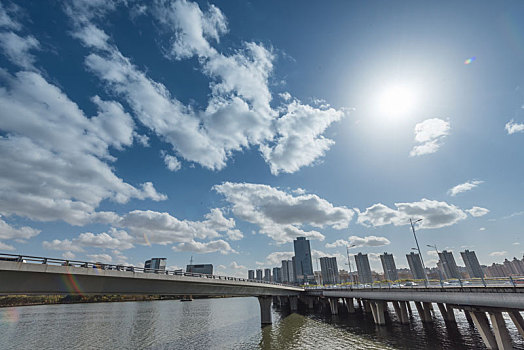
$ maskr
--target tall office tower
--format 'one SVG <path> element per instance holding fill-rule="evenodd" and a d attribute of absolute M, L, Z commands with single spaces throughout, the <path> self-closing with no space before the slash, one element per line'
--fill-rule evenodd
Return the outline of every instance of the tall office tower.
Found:
<path fill-rule="evenodd" d="M 282 282 L 281 277 L 281 268 L 277 267 L 274 267 L 273 270 L 273 281 L 277 283 L 281 283 Z"/>
<path fill-rule="evenodd" d="M 339 272 L 336 260 L 336 257 L 321 257 L 320 260 L 321 272 L 324 285 L 325 284 L 335 284 L 340 282 Z"/>
<path fill-rule="evenodd" d="M 282 260 L 281 263 L 282 263 L 281 268 L 281 282 L 284 283 L 289 283 L 289 276 L 287 260 Z"/>
<path fill-rule="evenodd" d="M 503 263 L 507 276 L 518 275 L 518 273 L 517 269 L 513 265 L 511 261 L 510 261 L 506 258 Z"/>
<path fill-rule="evenodd" d="M 297 237 L 294 241 L 295 265 L 294 264 L 295 272 L 295 276 L 297 281 L 304 282 L 314 277 L 312 262 L 310 243 L 305 237 Z"/>
<path fill-rule="evenodd" d="M 468 273 L 471 279 L 472 278 L 483 278 L 484 274 L 476 256 L 476 254 L 474 251 L 470 251 L 466 249 L 465 251 L 460 253 L 465 264 Z"/>
<path fill-rule="evenodd" d="M 145 272 L 161 272 L 165 271 L 166 265 L 166 258 L 153 258 L 151 259 L 146 261 L 144 265 Z"/>
<path fill-rule="evenodd" d="M 449 252 L 445 250 L 438 254 L 443 268 L 446 279 L 456 278 L 460 278 L 460 274 L 459 272 L 454 258 L 452 252 Z"/>
<path fill-rule="evenodd" d="M 271 269 L 267 268 L 265 269 L 264 270 L 264 281 L 271 282 Z"/>
<path fill-rule="evenodd" d="M 520 260 L 518 260 L 515 256 L 514 258 L 511 263 L 513 263 L 512 264 L 516 271 L 517 270 L 519 276 L 524 276 L 524 261 Z"/>
<path fill-rule="evenodd" d="M 255 271 L 253 270 L 248 270 L 248 279 L 253 280 L 255 279 Z"/>
<path fill-rule="evenodd" d="M 413 252 L 410 252 L 412 253 L 406 255 L 406 256 L 408 263 L 410 269 L 414 279 L 425 279 L 425 275 L 424 270 L 421 259 L 420 260 L 420 255 Z"/>
<path fill-rule="evenodd" d="M 291 280 L 294 282 L 298 282 L 302 281 L 297 278 L 296 262 L 296 258 L 294 255 L 291 260 L 292 264 L 292 268 L 293 274 L 292 272 L 292 277 L 290 277 L 290 281 Z"/>
<path fill-rule="evenodd" d="M 372 283 L 373 279 L 369 262 L 367 254 L 358 253 L 358 254 L 354 256 L 358 274 L 360 284 L 361 283 Z"/>
<path fill-rule="evenodd" d="M 385 252 L 382 256 L 381 254 L 380 257 L 384 272 L 384 276 L 386 280 L 395 281 L 399 279 L 397 269 L 395 264 L 393 255 Z"/>
<path fill-rule="evenodd" d="M 263 278 L 262 273 L 262 269 L 257 269 L 256 272 L 256 280 L 260 280 L 260 282 Z"/>

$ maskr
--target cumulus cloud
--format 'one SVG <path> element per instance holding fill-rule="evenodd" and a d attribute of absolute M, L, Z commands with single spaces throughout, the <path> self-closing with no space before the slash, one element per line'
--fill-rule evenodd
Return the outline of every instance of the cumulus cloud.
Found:
<path fill-rule="evenodd" d="M 26 69 L 32 69 L 35 58 L 30 52 L 31 50 L 38 49 L 40 46 L 39 42 L 32 36 L 23 37 L 13 32 L 0 32 L 0 46 L 2 49 L 3 53 L 13 64 Z"/>
<path fill-rule="evenodd" d="M 93 9 L 80 6 L 70 6 L 68 13 L 75 23 L 75 35 L 84 45 L 94 51 L 86 57 L 86 67 L 105 83 L 109 91 L 124 99 L 140 122 L 173 147 L 174 152 L 181 158 L 213 170 L 222 169 L 234 152 L 257 146 L 274 174 L 282 172 L 290 173 L 312 164 L 325 154 L 334 142 L 323 136 L 324 131 L 334 122 L 339 120 L 345 115 L 343 111 L 324 106 L 318 108 L 303 104 L 296 99 L 287 99 L 282 106 L 272 109 L 268 80 L 273 70 L 274 54 L 261 44 L 246 42 L 226 56 L 212 46 L 227 30 L 227 21 L 220 9 L 210 4 L 205 12 L 195 3 L 183 0 L 171 1 L 158 1 L 153 4 L 150 11 L 158 21 L 163 33 L 168 33 L 170 41 L 165 49 L 169 58 L 179 60 L 197 57 L 201 73 L 209 79 L 210 96 L 205 107 L 187 106 L 174 97 L 164 85 L 153 80 L 140 70 L 111 43 L 108 35 L 90 21 Z M 103 14 L 108 10 L 105 4 L 99 12 Z"/>
<path fill-rule="evenodd" d="M 14 30 L 18 30 L 22 27 L 18 21 L 15 17 L 16 13 L 18 12 L 18 8 L 16 5 L 12 4 L 6 8 L 3 3 L 0 3 L 0 28 L 2 28 Z"/>
<path fill-rule="evenodd" d="M 480 217 L 485 215 L 489 213 L 490 212 L 488 209 L 476 206 L 475 206 L 470 209 L 466 210 L 466 212 L 467 212 L 474 217 Z"/>
<path fill-rule="evenodd" d="M 126 203 L 130 198 L 164 200 L 166 196 L 158 193 L 149 181 L 136 188 L 115 175 L 110 163 L 115 160 L 110 153 L 110 148 L 121 149 L 132 144 L 134 124 L 130 115 L 124 112 L 122 105 L 113 101 L 104 101 L 95 96 L 92 100 L 99 112 L 90 118 L 56 86 L 49 83 L 37 72 L 18 72 L 14 76 L 2 71 L 0 77 L 4 88 L 0 89 L 0 118 L 2 122 L 1 129 L 5 134 L 0 137 L 0 168 L 5 169 L 0 176 L 0 213 L 17 215 L 40 221 L 63 220 L 74 225 L 81 225 L 95 221 L 107 222 L 113 214 L 95 212 L 101 200 L 109 199 L 119 203 Z"/>
<path fill-rule="evenodd" d="M 340 239 L 332 243 L 327 243 L 325 248 L 330 248 L 354 246 L 355 248 L 360 247 L 377 247 L 387 245 L 391 243 L 388 239 L 384 237 L 372 236 L 358 237 L 360 236 L 350 236 L 347 241 Z"/>
<path fill-rule="evenodd" d="M 493 257 L 498 257 L 505 256 L 509 253 L 506 251 L 495 251 L 488 254 Z"/>
<path fill-rule="evenodd" d="M 13 239 L 26 240 L 38 235 L 41 231 L 27 226 L 25 226 L 18 228 L 12 226 L 2 219 L 0 214 L 0 240 L 6 240 Z"/>
<path fill-rule="evenodd" d="M 180 161 L 174 156 L 170 155 L 166 153 L 163 153 L 162 155 L 166 166 L 169 170 L 175 172 L 181 169 L 182 166 Z"/>
<path fill-rule="evenodd" d="M 192 240 L 192 241 L 180 243 L 172 248 L 174 251 L 183 252 L 205 253 L 209 253 L 218 252 L 224 255 L 232 253 L 237 253 L 226 241 L 219 239 L 220 240 L 211 241 L 203 243 Z"/>
<path fill-rule="evenodd" d="M 390 208 L 381 203 L 375 204 L 367 208 L 363 213 L 356 209 L 358 213 L 358 223 L 367 226 L 381 226 L 391 224 L 398 226 L 409 224 L 409 218 L 417 219 L 422 218 L 420 225 L 421 228 L 439 228 L 452 225 L 468 217 L 464 211 L 454 205 L 439 201 L 426 199 L 425 198 L 418 202 L 404 203 L 395 203 L 396 209 Z"/>
<path fill-rule="evenodd" d="M 520 132 L 524 132 L 524 123 L 517 123 L 512 120 L 510 122 L 506 123 L 505 127 L 505 131 L 506 129 L 508 135 L 509 135 Z"/>
<path fill-rule="evenodd" d="M 441 145 L 445 136 L 449 135 L 450 127 L 450 123 L 438 118 L 431 118 L 433 119 L 428 119 L 420 123 L 416 124 L 414 131 L 415 135 L 415 142 L 418 143 L 410 152 L 410 156 L 418 156 L 437 152 Z"/>
<path fill-rule="evenodd" d="M 449 190 L 448 189 L 448 194 L 452 196 L 456 196 L 457 194 L 472 190 L 473 189 L 484 182 L 485 181 L 478 180 L 474 180 L 472 181 L 468 181 L 464 183 L 455 186 Z"/>
<path fill-rule="evenodd" d="M 301 226 L 308 225 L 318 228 L 329 227 L 336 229 L 347 228 L 353 214 L 353 210 L 343 207 L 336 207 L 324 199 L 312 194 L 300 195 L 293 195 L 270 186 L 259 184 L 225 182 L 214 186 L 214 190 L 223 195 L 227 201 L 231 204 L 233 213 L 236 217 L 259 226 L 260 232 L 267 235 L 278 243 L 288 242 L 299 236 L 303 236 L 323 240 L 325 236 L 314 230 L 308 231 L 302 230 Z"/>
<path fill-rule="evenodd" d="M 54 250 L 64 251 L 77 252 L 82 252 L 83 248 L 78 245 L 77 243 L 73 243 L 73 241 L 68 239 L 58 240 L 59 239 L 55 239 L 51 241 L 44 241 L 43 240 L 42 245 L 45 249 Z"/>
<path fill-rule="evenodd" d="M 283 259 L 284 260 L 289 260 L 294 256 L 294 252 L 292 251 L 288 251 L 290 252 L 273 252 L 268 255 L 264 264 L 268 266 L 280 266 Z"/>
<path fill-rule="evenodd" d="M 7 244 L 0 241 L 0 250 L 7 251 L 14 251 L 15 249 L 16 248 L 12 246 Z"/>

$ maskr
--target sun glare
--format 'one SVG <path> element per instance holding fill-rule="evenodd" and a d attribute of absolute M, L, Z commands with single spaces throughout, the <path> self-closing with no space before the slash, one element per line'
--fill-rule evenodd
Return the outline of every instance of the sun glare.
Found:
<path fill-rule="evenodd" d="M 404 85 L 393 85 L 384 89 L 378 100 L 378 106 L 381 113 L 390 117 L 402 117 L 410 113 L 414 108 L 416 100 L 416 95 L 414 90 Z"/>

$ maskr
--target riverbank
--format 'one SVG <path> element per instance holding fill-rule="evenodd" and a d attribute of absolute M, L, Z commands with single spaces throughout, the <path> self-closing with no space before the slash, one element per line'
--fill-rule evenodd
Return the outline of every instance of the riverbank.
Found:
<path fill-rule="evenodd" d="M 112 302 L 144 301 L 165 300 L 178 300 L 184 298 L 181 296 L 162 296 L 154 295 L 150 296 L 146 295 L 91 295 L 87 296 L 77 295 L 12 295 L 8 296 L 0 296 L 0 308 L 5 307 L 36 305 L 66 304 L 89 303 Z M 199 297 L 201 298 L 209 298 L 207 297 Z M 200 298 L 195 296 L 195 299 Z"/>

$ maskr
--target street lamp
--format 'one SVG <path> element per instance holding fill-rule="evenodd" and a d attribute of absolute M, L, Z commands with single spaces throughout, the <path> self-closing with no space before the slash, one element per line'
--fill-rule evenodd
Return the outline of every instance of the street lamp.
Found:
<path fill-rule="evenodd" d="M 356 246 L 356 244 L 354 244 L 346 246 L 347 256 L 348 264 L 349 268 L 350 278 L 352 285 L 354 282 L 352 272 L 351 264 L 350 260 L 349 249 Z"/>
<path fill-rule="evenodd" d="M 419 219 L 415 221 L 413 221 L 410 217 L 410 222 L 412 230 L 414 237 L 421 262 L 423 267 L 425 280 L 427 284 L 428 279 L 425 266 L 421 252 L 416 235 L 415 228 L 415 224 L 423 220 L 424 219 Z"/>

